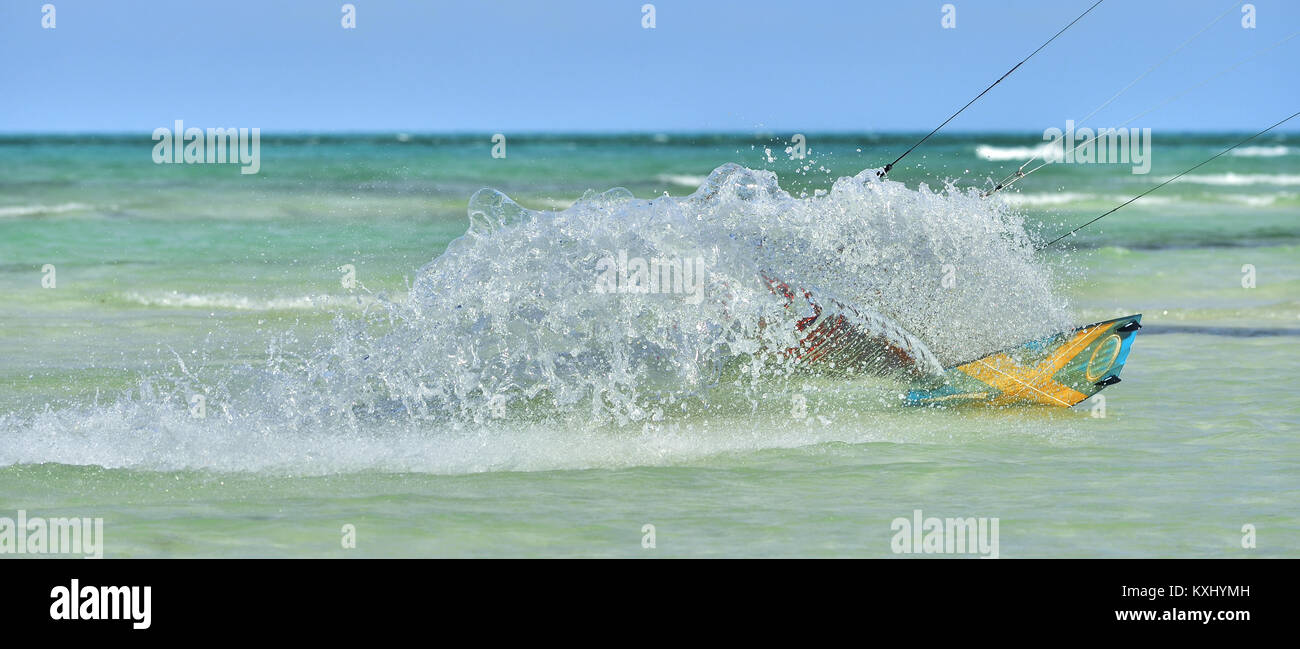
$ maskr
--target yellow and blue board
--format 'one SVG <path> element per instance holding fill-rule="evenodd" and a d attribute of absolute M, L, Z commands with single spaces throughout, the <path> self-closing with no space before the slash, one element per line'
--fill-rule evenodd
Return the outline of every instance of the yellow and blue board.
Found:
<path fill-rule="evenodd" d="M 994 406 L 1026 403 L 1070 407 L 1092 396 L 1108 385 L 1116 384 L 1140 325 L 1141 313 L 1081 327 L 1042 338 L 947 369 L 940 385 L 910 390 L 905 397 L 909 405 L 981 404 Z"/>

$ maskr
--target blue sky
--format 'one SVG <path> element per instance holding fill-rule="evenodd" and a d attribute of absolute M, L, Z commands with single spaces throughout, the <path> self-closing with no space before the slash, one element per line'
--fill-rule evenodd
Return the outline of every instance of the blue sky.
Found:
<path fill-rule="evenodd" d="M 167 2 L 160 0 L 4 0 L 0 5 L 0 132 L 148 131 L 180 119 L 193 126 L 261 127 L 264 131 L 518 132 L 523 131 L 852 131 L 929 130 L 1088 6 L 1093 0 L 949 0 L 956 8 L 956 29 L 942 29 L 940 0 L 656 0 L 656 29 L 642 29 L 642 0 L 356 0 L 357 29 L 340 26 L 342 2 L 317 0 Z M 952 131 L 999 130 L 1036 131 L 1085 115 L 1228 8 L 1229 0 L 1109 0 L 950 125 Z M 1226 131 L 1258 129 L 1300 109 L 1300 36 L 1131 125 L 1159 129 Z M 1237 9 L 1095 118 L 1092 125 L 1112 127 L 1300 29 L 1300 1 L 1256 0 L 1257 29 L 1243 29 Z M 41 6 L 55 4 L 56 29 L 41 29 Z"/>

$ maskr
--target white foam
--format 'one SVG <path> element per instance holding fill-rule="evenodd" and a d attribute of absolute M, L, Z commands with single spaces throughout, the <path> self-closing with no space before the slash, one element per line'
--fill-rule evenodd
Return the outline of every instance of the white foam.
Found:
<path fill-rule="evenodd" d="M 1231 156 L 1242 157 L 1279 157 L 1287 155 L 1290 151 L 1288 147 L 1283 145 L 1278 145 L 1274 146 L 1252 146 L 1242 147 L 1235 149 L 1231 152 Z"/>
<path fill-rule="evenodd" d="M 1045 142 L 1041 145 L 1033 147 L 1020 146 L 1002 147 L 984 144 L 977 145 L 975 149 L 976 155 L 985 160 L 992 161 L 1029 160 L 1036 157 L 1043 159 L 1053 159 L 1053 155 L 1059 158 L 1062 146 L 1058 143 Z"/>
<path fill-rule="evenodd" d="M 687 187 L 697 187 L 706 181 L 706 176 L 678 174 L 660 174 L 655 177 L 657 181 L 665 183 Z"/>
<path fill-rule="evenodd" d="M 0 217 L 30 216 L 46 214 L 57 214 L 95 209 L 93 206 L 81 203 L 72 202 L 53 205 L 44 205 L 38 204 L 32 205 L 0 206 Z"/>
<path fill-rule="evenodd" d="M 1222 197 L 1226 200 L 1242 204 L 1251 207 L 1266 207 L 1272 205 L 1282 199 L 1294 198 L 1298 195 L 1293 192 L 1279 192 L 1274 194 L 1252 195 L 1226 194 Z"/>
<path fill-rule="evenodd" d="M 1006 203 L 1017 206 L 1050 206 L 1081 202 L 1093 200 L 1097 200 L 1102 197 L 1091 194 L 1069 192 L 1051 193 L 1019 193 L 1004 192 L 996 194 Z"/>
<path fill-rule="evenodd" d="M 1007 192 L 997 194 L 1002 200 L 1011 205 L 1019 207 L 1033 207 L 1054 206 L 1090 202 L 1098 202 L 1117 205 L 1129 200 L 1133 196 L 1113 195 L 1102 195 L 1086 193 L 1069 192 L 1047 193 L 1013 193 Z M 1151 206 L 1160 205 L 1167 205 L 1177 202 L 1177 197 L 1149 195 L 1138 200 L 1135 204 Z"/>
<path fill-rule="evenodd" d="M 857 444 L 873 442 L 922 443 L 950 439 L 955 424 L 963 435 L 989 435 L 972 431 L 964 416 L 900 407 L 897 391 L 882 383 L 844 382 L 842 387 L 805 390 L 808 417 L 791 418 L 788 394 L 772 396 L 758 404 L 730 402 L 723 394 L 724 408 L 629 426 L 595 425 L 580 411 L 542 419 L 507 419 L 477 423 L 306 412 L 291 394 L 245 394 L 230 399 L 214 392 L 207 396 L 205 417 L 197 417 L 185 404 L 185 393 L 170 394 L 147 385 L 113 402 L 19 414 L 0 414 L 0 466 L 47 463 L 149 471 L 203 470 L 236 473 L 252 472 L 291 475 L 324 475 L 359 472 L 457 474 L 512 471 L 542 471 L 683 464 L 717 455 L 803 447 L 831 442 Z M 1022 438 L 1044 433 L 1039 417 L 1016 425 L 1003 419 L 995 426 L 978 427 Z"/>
<path fill-rule="evenodd" d="M 1265 184 L 1272 185 L 1289 186 L 1300 185 L 1300 175 L 1292 174 L 1242 174 L 1231 172 L 1219 174 L 1189 174 L 1178 179 L 1175 183 L 1190 183 L 1220 186 L 1244 186 Z M 1169 180 L 1170 177 L 1166 177 L 1161 180 Z"/>
<path fill-rule="evenodd" d="M 318 310 L 340 308 L 363 308 L 377 303 L 373 297 L 366 295 L 330 295 L 326 294 L 280 297 L 260 298 L 235 294 L 195 294 L 170 291 L 146 294 L 130 292 L 123 295 L 128 301 L 147 306 L 169 308 L 225 309 L 245 311 L 298 310 Z"/>

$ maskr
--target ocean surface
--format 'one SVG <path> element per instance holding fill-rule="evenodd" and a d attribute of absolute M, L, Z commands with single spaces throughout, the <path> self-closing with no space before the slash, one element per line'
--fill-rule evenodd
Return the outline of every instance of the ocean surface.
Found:
<path fill-rule="evenodd" d="M 1129 164 L 1053 164 L 986 200 L 975 193 L 1015 170 L 1043 141 L 1038 134 L 940 134 L 879 182 L 873 172 L 914 143 L 916 135 L 806 134 L 806 157 L 791 160 L 791 134 L 510 135 L 504 158 L 493 158 L 491 135 L 388 134 L 263 136 L 259 174 L 243 176 L 235 164 L 157 165 L 150 136 L 0 136 L 0 515 L 103 517 L 107 557 L 742 557 L 893 557 L 891 520 L 913 516 L 999 518 L 1001 557 L 1295 557 L 1300 548 L 1300 138 L 1265 135 L 1041 253 L 1032 248 L 1238 141 L 1244 134 L 1154 134 L 1150 174 L 1134 174 Z M 1145 316 L 1122 382 L 1075 408 L 904 408 L 899 378 L 792 374 L 762 361 L 757 339 L 779 342 L 783 312 L 755 278 L 774 268 L 786 279 L 886 313 L 951 363 L 1068 327 L 1132 313 Z M 701 262 L 707 271 L 696 292 L 638 294 L 594 291 L 599 260 L 619 256 Z M 356 548 L 341 547 L 343 526 L 356 526 Z M 1256 527 L 1256 548 L 1242 548 L 1244 525 Z"/>

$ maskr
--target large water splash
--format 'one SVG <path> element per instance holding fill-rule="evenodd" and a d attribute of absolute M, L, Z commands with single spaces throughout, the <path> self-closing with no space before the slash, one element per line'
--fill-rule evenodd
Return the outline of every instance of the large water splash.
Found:
<path fill-rule="evenodd" d="M 0 419 L 7 441 L 0 464 L 52 461 L 112 466 L 248 468 L 247 449 L 264 448 L 254 465 L 307 465 L 337 446 L 387 467 L 421 465 L 410 457 L 441 436 L 492 455 L 483 438 L 511 421 L 529 430 L 662 425 L 757 412 L 764 399 L 799 391 L 800 376 L 781 351 L 797 344 L 796 320 L 808 316 L 772 294 L 764 275 L 882 315 L 920 339 L 944 363 L 962 361 L 1068 326 L 1065 302 L 1053 293 L 1051 275 L 1037 262 L 1020 218 L 1003 205 L 951 187 L 910 189 L 867 170 L 809 198 L 792 197 L 778 186 L 775 174 L 730 164 L 717 168 L 696 192 L 684 198 L 637 199 L 624 189 L 588 194 L 565 211 L 528 211 L 498 192 L 483 189 L 470 200 L 468 231 L 418 273 L 408 300 L 383 305 L 364 316 L 340 317 L 336 331 L 316 341 L 305 358 L 272 354 L 267 366 L 206 381 L 193 376 L 152 380 L 110 406 L 87 406 Z M 201 420 L 187 416 L 186 394 L 212 394 L 213 415 Z M 511 464 L 506 446 L 492 466 L 533 466 L 525 457 Z"/>
<path fill-rule="evenodd" d="M 774 352 L 796 344 L 794 321 L 805 314 L 784 309 L 761 278 L 766 275 L 884 315 L 922 339 L 942 362 L 970 359 L 1068 325 L 1063 301 L 1054 296 L 1050 274 L 1034 260 L 1031 243 L 1018 216 L 972 192 L 912 190 L 897 182 L 878 180 L 873 169 L 838 181 L 826 195 L 798 199 L 781 190 L 773 173 L 724 164 L 690 197 L 638 200 L 622 189 L 586 197 L 562 212 L 529 212 L 498 192 L 483 190 L 470 203 L 470 231 L 421 272 L 411 295 L 410 329 L 400 341 L 401 357 L 381 360 L 383 377 L 405 372 L 446 403 L 532 398 L 544 391 L 551 408 L 590 402 L 594 411 L 609 411 L 635 420 L 659 406 L 653 395 L 697 392 L 717 376 L 719 368 L 743 363 L 751 376 L 781 377 L 788 371 Z M 665 262 L 699 260 L 705 273 L 696 289 L 643 294 L 605 291 L 600 280 L 614 258 Z"/>

